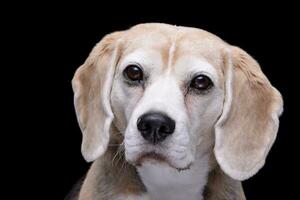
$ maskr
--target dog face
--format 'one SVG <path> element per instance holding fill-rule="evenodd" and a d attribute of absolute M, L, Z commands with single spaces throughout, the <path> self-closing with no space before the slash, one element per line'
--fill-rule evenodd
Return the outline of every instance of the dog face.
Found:
<path fill-rule="evenodd" d="M 94 49 L 87 60 L 77 71 L 72 82 L 75 95 L 75 106 L 79 123 L 83 133 L 82 152 L 87 161 L 92 161 L 104 153 L 109 141 L 111 122 L 124 137 L 125 157 L 128 162 L 138 165 L 147 160 L 157 160 L 168 163 L 172 168 L 185 169 L 192 165 L 195 159 L 214 150 L 215 157 L 225 173 L 238 180 L 242 180 L 251 176 L 261 168 L 268 152 L 275 139 L 278 127 L 278 117 L 282 110 L 282 100 L 278 91 L 274 89 L 261 71 L 259 65 L 247 53 L 240 49 L 229 45 L 210 33 L 195 28 L 178 27 L 162 24 L 141 24 L 126 31 L 114 33 L 105 37 Z"/>
<path fill-rule="evenodd" d="M 220 68 L 214 67 L 197 47 L 189 37 L 182 35 L 181 41 L 177 42 L 173 39 L 158 32 L 151 34 L 151 36 L 142 34 L 135 37 L 127 47 L 129 50 L 123 54 L 117 66 L 111 96 L 111 103 L 115 116 L 115 122 L 119 130 L 124 130 L 124 139 L 126 160 L 137 164 L 145 158 L 151 157 L 165 160 L 172 166 L 179 169 L 186 168 L 194 161 L 196 152 L 198 145 L 202 150 L 198 153 L 205 152 L 211 146 L 212 132 L 217 119 L 222 112 L 224 96 L 223 77 Z M 159 130 L 162 129 L 172 129 L 172 125 L 175 130 Z M 129 79 L 132 75 L 134 79 Z M 139 123 L 144 127 L 139 127 Z M 168 119 L 172 121 L 168 123 Z"/>

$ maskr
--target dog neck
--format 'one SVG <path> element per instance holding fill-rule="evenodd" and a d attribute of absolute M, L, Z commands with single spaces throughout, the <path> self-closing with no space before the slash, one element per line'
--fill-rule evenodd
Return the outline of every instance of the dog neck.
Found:
<path fill-rule="evenodd" d="M 222 172 L 216 163 L 214 159 L 208 159 L 209 156 L 198 159 L 191 166 L 189 170 L 181 171 L 180 172 L 162 163 L 155 163 L 145 162 L 139 167 L 135 167 L 125 161 L 124 155 L 112 162 L 116 154 L 116 146 L 110 146 L 107 152 L 101 157 L 96 160 L 92 165 L 79 192 L 79 200 L 90 200 L 101 199 L 105 200 L 112 199 L 126 199 L 127 196 L 135 196 L 131 199 L 163 200 L 175 199 L 195 200 L 193 199 L 201 200 L 230 199 L 245 200 L 245 198 L 240 181 L 233 180 Z"/>
<path fill-rule="evenodd" d="M 141 179 L 145 186 L 149 196 L 151 200 L 158 200 L 162 199 L 167 200 L 179 200 L 183 199 L 188 200 L 202 200 L 203 196 L 202 194 L 205 186 L 207 182 L 209 170 L 209 155 L 200 158 L 195 161 L 188 170 L 179 171 L 175 169 L 164 163 L 160 163 L 154 162 L 149 161 L 144 163 L 139 167 L 137 169 Z"/>

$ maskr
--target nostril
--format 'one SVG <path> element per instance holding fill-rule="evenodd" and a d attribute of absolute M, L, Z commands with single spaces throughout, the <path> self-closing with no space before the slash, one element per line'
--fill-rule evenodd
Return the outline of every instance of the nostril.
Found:
<path fill-rule="evenodd" d="M 175 121 L 166 115 L 159 113 L 149 113 L 142 115 L 137 121 L 137 127 L 143 137 L 147 140 L 154 144 L 165 139 L 168 135 L 170 135 L 174 132 L 175 128 Z"/>
<path fill-rule="evenodd" d="M 149 124 L 145 123 L 141 123 L 140 131 L 141 130 L 149 130 L 151 127 L 150 128 Z"/>
<path fill-rule="evenodd" d="M 159 129 L 158 131 L 162 133 L 171 133 L 172 132 L 169 126 L 168 126 L 164 124 L 162 124 Z"/>
<path fill-rule="evenodd" d="M 165 120 L 161 123 L 159 131 L 162 133 L 168 134 L 172 134 L 174 132 L 175 128 L 175 121 L 170 118 L 166 116 L 164 119 Z"/>
<path fill-rule="evenodd" d="M 137 124 L 138 130 L 143 131 L 149 130 L 151 128 L 149 124 L 140 118 L 139 118 L 137 122 Z"/>

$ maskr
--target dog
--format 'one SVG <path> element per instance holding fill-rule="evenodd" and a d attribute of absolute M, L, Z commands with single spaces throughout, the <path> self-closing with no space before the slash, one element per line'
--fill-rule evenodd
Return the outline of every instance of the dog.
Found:
<path fill-rule="evenodd" d="M 279 124 L 279 117 L 283 110 L 283 101 L 280 93 L 271 84 L 256 61 L 241 48 L 228 44 L 218 37 L 201 29 L 156 23 L 138 24 L 128 30 L 116 32 L 106 35 L 94 48 L 83 65 L 78 68 L 72 81 L 76 114 L 83 135 L 81 151 L 86 161 L 90 162 L 94 161 L 73 199 L 86 200 L 211 200 L 237 200 L 246 199 L 240 181 L 250 178 L 264 165 L 266 157 L 276 137 Z"/>

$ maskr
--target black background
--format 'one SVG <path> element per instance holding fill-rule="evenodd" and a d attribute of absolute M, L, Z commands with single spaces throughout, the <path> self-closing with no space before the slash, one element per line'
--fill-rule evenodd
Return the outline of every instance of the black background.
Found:
<path fill-rule="evenodd" d="M 76 181 L 85 174 L 89 166 L 83 159 L 80 152 L 81 135 L 74 112 L 71 80 L 75 71 L 84 61 L 92 48 L 105 34 L 118 30 L 123 30 L 141 22 L 161 22 L 179 25 L 198 27 L 212 32 L 231 44 L 239 46 L 245 50 L 256 59 L 271 82 L 282 94 L 284 99 L 284 112 L 280 120 L 280 127 L 277 139 L 269 155 L 265 166 L 258 174 L 243 183 L 246 195 L 250 199 L 270 199 L 275 198 L 292 199 L 296 192 L 298 171 L 296 166 L 298 161 L 296 118 L 298 84 L 297 73 L 299 55 L 297 51 L 297 27 L 299 23 L 292 7 L 282 6 L 262 8 L 262 5 L 240 5 L 241 8 L 224 9 L 221 5 L 216 10 L 216 5 L 208 7 L 199 5 L 192 5 L 188 8 L 182 7 L 176 9 L 168 7 L 159 10 L 160 4 L 150 8 L 146 2 L 140 2 L 142 8 L 127 9 L 118 4 L 118 9 L 114 6 L 100 6 L 91 4 L 86 7 L 72 8 L 68 5 L 41 5 L 31 10 L 23 10 L 16 19 L 6 22 L 13 38 L 8 40 L 10 45 L 7 52 L 14 57 L 10 61 L 10 74 L 15 79 L 22 80 L 14 84 L 11 80 L 8 85 L 13 88 L 8 93 L 14 105 L 23 109 L 17 112 L 20 123 L 11 126 L 12 132 L 17 130 L 22 129 L 19 141 L 27 140 L 25 147 L 18 151 L 17 162 L 24 167 L 21 173 L 30 175 L 20 181 L 12 182 L 13 186 L 22 187 L 27 186 L 31 188 L 26 191 L 32 193 L 32 198 L 38 195 L 42 199 L 63 199 Z M 13 14 L 9 14 L 5 17 L 12 18 Z M 30 149 L 30 151 L 25 154 L 25 149 Z"/>

